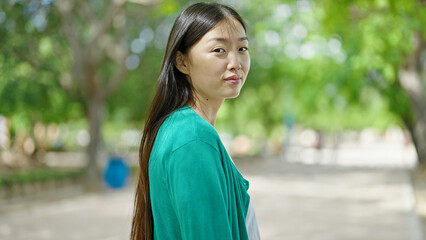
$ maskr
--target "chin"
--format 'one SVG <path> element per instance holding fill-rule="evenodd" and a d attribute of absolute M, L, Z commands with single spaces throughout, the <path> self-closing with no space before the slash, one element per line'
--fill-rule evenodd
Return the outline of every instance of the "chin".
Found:
<path fill-rule="evenodd" d="M 234 92 L 228 95 L 226 98 L 227 99 L 237 98 L 240 94 L 240 91 L 236 92 Z"/>

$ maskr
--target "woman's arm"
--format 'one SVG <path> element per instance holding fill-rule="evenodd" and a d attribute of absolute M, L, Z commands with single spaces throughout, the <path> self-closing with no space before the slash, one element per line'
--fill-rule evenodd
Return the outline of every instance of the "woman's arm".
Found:
<path fill-rule="evenodd" d="M 179 221 L 182 239 L 188 240 L 192 239 L 196 240 L 205 239 L 219 239 L 223 240 L 232 239 L 232 232 L 229 221 L 227 190 L 224 172 L 222 165 L 220 156 L 216 149 L 204 142 L 199 140 L 195 140 L 186 144 L 173 152 L 167 170 L 167 177 L 170 196 Z"/>

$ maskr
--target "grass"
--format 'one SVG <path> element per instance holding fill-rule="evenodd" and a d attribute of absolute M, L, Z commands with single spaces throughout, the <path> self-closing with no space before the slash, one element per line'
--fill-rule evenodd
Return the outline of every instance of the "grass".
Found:
<path fill-rule="evenodd" d="M 0 189 L 10 187 L 16 184 L 22 185 L 28 183 L 47 181 L 54 180 L 70 179 L 79 178 L 83 176 L 85 172 L 84 168 L 74 169 L 62 169 L 43 167 L 35 168 L 21 170 L 3 172 L 0 176 Z"/>

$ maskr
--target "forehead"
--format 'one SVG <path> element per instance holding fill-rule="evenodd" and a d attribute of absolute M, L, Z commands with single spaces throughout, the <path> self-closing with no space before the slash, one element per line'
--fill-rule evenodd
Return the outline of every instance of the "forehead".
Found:
<path fill-rule="evenodd" d="M 203 36 L 202 40 L 207 41 L 208 41 L 215 38 L 231 38 L 231 40 L 233 40 L 232 38 L 239 38 L 246 37 L 246 33 L 241 23 L 237 20 L 233 18 L 227 18 L 219 22 L 209 31 Z"/>

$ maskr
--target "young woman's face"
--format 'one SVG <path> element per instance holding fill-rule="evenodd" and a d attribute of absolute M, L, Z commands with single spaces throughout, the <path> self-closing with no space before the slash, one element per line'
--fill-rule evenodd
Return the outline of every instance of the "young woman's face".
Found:
<path fill-rule="evenodd" d="M 198 42 L 191 47 L 186 55 L 180 54 L 181 60 L 178 56 L 177 64 L 180 71 L 187 75 L 196 93 L 197 97 L 210 100 L 222 100 L 228 98 L 234 98 L 238 96 L 247 76 L 250 66 L 250 58 L 248 50 L 248 42 L 245 31 L 240 22 L 232 18 L 221 21 L 201 38 Z"/>

